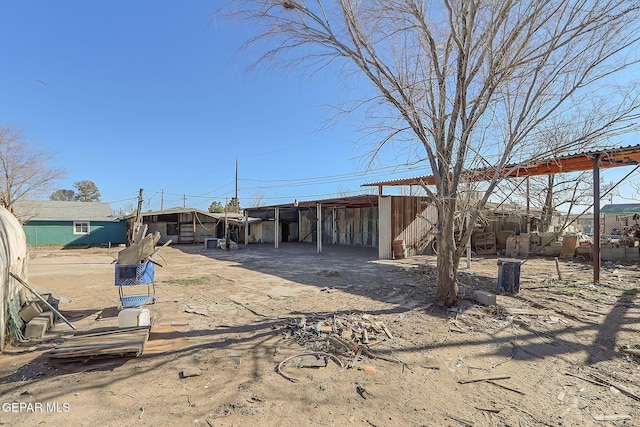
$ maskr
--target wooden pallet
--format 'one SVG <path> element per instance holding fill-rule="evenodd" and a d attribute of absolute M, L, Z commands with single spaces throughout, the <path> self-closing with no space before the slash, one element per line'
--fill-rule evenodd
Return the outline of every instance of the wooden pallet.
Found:
<path fill-rule="evenodd" d="M 496 237 L 495 233 L 491 232 L 487 232 L 485 233 L 476 233 L 473 235 L 474 249 L 477 254 L 496 254 Z"/>
<path fill-rule="evenodd" d="M 75 362 L 80 361 L 85 362 L 96 359 L 115 357 L 137 357 L 143 353 L 144 346 L 148 339 L 149 335 L 149 327 L 137 327 L 133 328 L 123 328 L 92 331 L 85 333 L 78 333 L 57 348 L 49 352 L 49 360 L 57 362 Z"/>

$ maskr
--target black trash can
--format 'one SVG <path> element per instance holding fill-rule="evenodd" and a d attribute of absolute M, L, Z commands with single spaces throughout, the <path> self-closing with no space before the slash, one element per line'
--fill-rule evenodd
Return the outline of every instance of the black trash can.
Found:
<path fill-rule="evenodd" d="M 520 284 L 520 274 L 521 260 L 510 258 L 498 258 L 498 263 L 499 269 L 498 273 L 497 288 L 498 292 L 509 293 L 518 293 Z"/>

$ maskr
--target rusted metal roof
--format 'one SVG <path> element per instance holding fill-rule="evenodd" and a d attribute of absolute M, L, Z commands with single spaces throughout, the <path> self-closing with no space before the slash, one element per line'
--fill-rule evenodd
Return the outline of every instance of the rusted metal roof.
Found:
<path fill-rule="evenodd" d="M 608 168 L 640 164 L 640 145 L 633 145 L 624 147 L 578 153 L 547 159 L 511 164 L 504 167 L 502 174 L 510 178 L 553 174 L 589 170 L 593 169 L 595 157 L 600 157 L 599 168 Z M 407 178 L 363 184 L 363 186 L 375 186 L 379 187 L 388 186 L 417 185 L 435 185 L 435 176 L 419 176 L 421 177 Z M 471 169 L 464 172 L 464 180 L 471 181 L 484 181 L 492 179 L 496 171 L 492 168 L 482 168 L 480 169 Z"/>
<path fill-rule="evenodd" d="M 178 214 L 192 214 L 203 217 L 209 217 L 218 220 L 226 220 L 234 224 L 244 225 L 245 222 L 252 223 L 262 221 L 258 218 L 247 218 L 246 222 L 243 214 L 235 213 L 214 213 L 194 208 L 184 208 L 176 207 L 161 210 L 142 212 L 141 216 L 145 217 L 154 216 L 160 216 Z"/>
<path fill-rule="evenodd" d="M 323 207 L 337 207 L 346 208 L 369 207 L 378 206 L 378 195 L 373 195 L 365 194 L 355 196 L 341 197 L 310 201 L 301 201 L 283 204 L 247 208 L 248 211 L 253 211 L 257 209 L 263 210 L 266 209 L 272 209 L 276 207 L 281 208 L 296 208 L 300 209 L 311 208 L 315 208 L 318 203 L 322 204 Z"/>

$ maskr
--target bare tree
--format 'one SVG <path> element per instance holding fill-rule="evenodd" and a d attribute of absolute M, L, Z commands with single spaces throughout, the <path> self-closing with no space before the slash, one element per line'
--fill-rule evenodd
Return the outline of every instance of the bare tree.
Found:
<path fill-rule="evenodd" d="M 437 302 L 449 306 L 457 302 L 457 276 L 458 264 L 472 228 L 456 235 L 455 228 L 460 214 L 459 191 L 464 180 L 486 179 L 485 193 L 478 203 L 469 207 L 472 224 L 500 181 L 505 166 L 528 158 L 548 156 L 609 134 L 622 132 L 630 120 L 638 116 L 638 91 L 620 91 L 621 96 L 610 96 L 602 107 L 599 121 L 562 147 L 531 152 L 538 130 L 568 114 L 583 122 L 579 107 L 591 99 L 609 94 L 607 86 L 615 74 L 637 63 L 637 58 L 627 56 L 640 37 L 640 9 L 637 3 L 626 0 L 559 0 L 522 2 L 509 0 L 237 0 L 235 14 L 248 18 L 261 32 L 247 43 L 267 47 L 260 61 L 276 59 L 296 67 L 305 62 L 312 73 L 336 62 L 345 72 L 365 77 L 374 93 L 370 98 L 357 100 L 357 107 L 369 112 L 369 125 L 380 132 L 378 146 L 372 154 L 385 144 L 419 144 L 426 154 L 428 170 L 435 177 L 435 189 L 426 188 L 438 210 Z M 494 166 L 494 172 L 481 176 L 472 173 L 475 168 Z"/>
<path fill-rule="evenodd" d="M 265 196 L 264 193 L 263 193 L 258 190 L 254 190 L 252 193 L 250 201 L 252 207 L 256 207 L 260 206 L 261 203 Z"/>
<path fill-rule="evenodd" d="M 630 184 L 632 188 L 635 192 L 635 194 L 631 195 L 632 198 L 637 199 L 640 194 L 640 180 L 636 180 L 638 181 L 632 181 Z"/>
<path fill-rule="evenodd" d="M 64 169 L 53 166 L 53 154 L 39 149 L 32 143 L 26 139 L 21 131 L 11 126 L 0 126 L 0 205 L 11 211 L 14 202 L 22 198 L 31 197 L 37 197 L 50 190 L 50 184 L 63 177 L 66 173 Z"/>
<path fill-rule="evenodd" d="M 558 213 L 560 207 L 568 211 L 565 218 L 569 217 L 576 205 L 589 205 L 593 196 L 593 182 L 591 173 L 583 171 L 579 172 L 530 177 L 524 183 L 522 179 L 512 180 L 507 180 L 495 192 L 506 199 L 523 205 L 528 202 L 532 208 L 541 210 L 539 231 L 546 232 L 551 231 L 554 214 Z M 539 156 L 543 153 L 563 153 L 563 148 L 568 146 L 574 149 L 588 150 L 601 141 L 596 141 L 598 132 L 592 133 L 592 129 L 600 127 L 599 116 L 599 108 L 603 103 L 599 101 L 581 114 L 582 120 L 574 120 L 572 113 L 562 117 L 562 121 L 556 120 L 541 126 L 536 133 L 537 138 L 528 149 L 531 157 Z M 581 136 L 593 134 L 591 140 L 585 140 Z M 603 138 L 611 135 L 602 135 Z"/>

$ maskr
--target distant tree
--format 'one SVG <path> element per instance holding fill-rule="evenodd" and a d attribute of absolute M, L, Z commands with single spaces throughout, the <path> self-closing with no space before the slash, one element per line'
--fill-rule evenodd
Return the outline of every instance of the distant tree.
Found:
<path fill-rule="evenodd" d="M 217 201 L 213 201 L 210 205 L 208 209 L 209 212 L 214 213 L 223 213 L 224 211 L 224 207 L 221 203 Z"/>
<path fill-rule="evenodd" d="M 119 208 L 118 210 L 113 212 L 114 216 L 119 217 L 123 217 L 132 214 L 136 212 L 136 207 L 132 204 L 131 203 L 129 204 L 123 208 Z"/>
<path fill-rule="evenodd" d="M 226 206 L 227 213 L 228 212 L 233 212 L 237 213 L 240 212 L 240 207 L 239 200 L 238 200 L 234 197 L 229 200 L 229 201 Z"/>
<path fill-rule="evenodd" d="M 91 202 L 100 202 L 101 198 L 101 195 L 95 183 L 89 180 L 84 180 L 73 183 L 75 187 L 77 191 L 74 197 L 74 201 Z"/>
<path fill-rule="evenodd" d="M 581 205 L 588 204 L 593 196 L 593 180 L 590 172 L 579 173 L 552 175 L 531 178 L 530 189 L 531 198 L 534 206 L 541 206 L 542 210 L 541 214 L 540 231 L 545 232 L 554 231 L 551 229 L 553 216 L 561 207 L 565 207 L 570 215 L 576 205 Z"/>
<path fill-rule="evenodd" d="M 50 200 L 61 201 L 70 201 L 74 200 L 75 196 L 75 190 L 58 189 L 50 195 Z"/>
<path fill-rule="evenodd" d="M 257 207 L 261 204 L 265 194 L 257 190 L 254 190 L 251 197 L 251 206 L 253 207 Z"/>
<path fill-rule="evenodd" d="M 633 194 L 633 192 L 625 197 L 627 197 L 636 200 L 639 198 L 640 198 L 640 180 L 636 181 L 632 181 L 631 183 L 631 187 L 635 190 L 635 194 Z"/>
<path fill-rule="evenodd" d="M 11 211 L 15 201 L 28 197 L 40 197 L 50 191 L 50 187 L 53 182 L 63 177 L 66 173 L 65 169 L 52 166 L 54 159 L 53 154 L 40 149 L 24 137 L 23 132 L 11 126 L 2 125 L 0 129 L 0 205 Z"/>
<path fill-rule="evenodd" d="M 352 195 L 352 191 L 346 187 L 342 186 L 339 186 L 337 190 L 337 193 L 339 197 L 344 198 L 348 197 Z"/>

